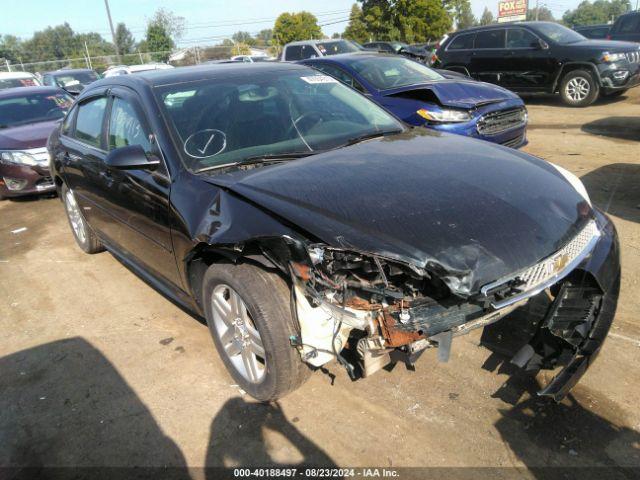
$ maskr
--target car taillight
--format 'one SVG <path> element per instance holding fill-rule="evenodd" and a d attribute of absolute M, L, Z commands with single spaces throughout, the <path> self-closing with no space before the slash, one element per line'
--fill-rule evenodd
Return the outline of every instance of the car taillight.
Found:
<path fill-rule="evenodd" d="M 609 34 L 607 34 L 606 37 L 607 40 L 611 40 L 611 35 Z"/>

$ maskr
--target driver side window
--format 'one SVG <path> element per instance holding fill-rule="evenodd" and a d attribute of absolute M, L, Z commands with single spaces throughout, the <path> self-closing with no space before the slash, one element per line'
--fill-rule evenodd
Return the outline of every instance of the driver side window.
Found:
<path fill-rule="evenodd" d="M 134 108 L 132 104 L 116 96 L 113 101 L 109 124 L 108 141 L 110 150 L 131 145 L 141 145 L 147 153 L 151 153 L 151 146 L 150 137 Z"/>

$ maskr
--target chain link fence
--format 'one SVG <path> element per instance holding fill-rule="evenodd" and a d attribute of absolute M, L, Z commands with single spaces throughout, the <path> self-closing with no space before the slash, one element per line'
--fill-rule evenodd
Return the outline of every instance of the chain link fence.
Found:
<path fill-rule="evenodd" d="M 234 55 L 242 53 L 237 46 L 217 45 L 213 46 L 196 46 L 170 51 L 146 52 L 139 52 L 119 55 L 85 56 L 36 62 L 11 62 L 6 59 L 0 59 L 0 71 L 22 71 L 34 73 L 39 73 L 66 68 L 88 68 L 93 69 L 101 73 L 109 67 L 119 65 L 131 65 L 158 62 L 165 62 L 175 66 L 182 66 L 195 65 L 214 60 L 227 59 Z"/>

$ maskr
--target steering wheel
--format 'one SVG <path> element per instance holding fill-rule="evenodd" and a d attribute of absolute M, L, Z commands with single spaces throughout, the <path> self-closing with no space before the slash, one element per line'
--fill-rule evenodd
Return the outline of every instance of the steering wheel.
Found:
<path fill-rule="evenodd" d="M 321 113 L 313 111 L 309 111 L 302 114 L 295 119 L 295 121 L 292 117 L 292 123 L 289 127 L 286 133 L 286 138 L 295 130 L 299 136 L 303 136 L 302 135 L 298 128 L 298 123 L 305 119 L 313 116 L 317 116 L 317 120 L 308 128 L 311 129 L 318 125 L 324 121 L 324 119 Z"/>

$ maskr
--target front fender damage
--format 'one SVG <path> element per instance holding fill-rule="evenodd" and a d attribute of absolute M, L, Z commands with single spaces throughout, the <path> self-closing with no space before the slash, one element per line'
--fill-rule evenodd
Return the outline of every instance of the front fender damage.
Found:
<path fill-rule="evenodd" d="M 305 361 L 317 368 L 335 359 L 345 367 L 351 377 L 369 376 L 390 363 L 403 362 L 410 368 L 427 348 L 438 347 L 438 360 L 448 361 L 453 338 L 495 323 L 526 304 L 530 296 L 504 306 L 503 298 L 518 292 L 519 284 L 516 279 L 498 290 L 483 293 L 470 289 L 474 276 L 484 269 L 500 271 L 502 265 L 493 264 L 490 255 L 477 245 L 471 245 L 465 250 L 443 252 L 444 263 L 429 259 L 419 264 L 411 259 L 388 258 L 383 255 L 353 250 L 344 245 L 333 247 L 253 204 L 231 193 L 220 191 L 195 235 L 199 243 L 192 256 L 213 252 L 225 261 L 258 263 L 265 268 L 277 269 L 292 289 L 291 310 L 298 327 L 288 340 Z M 558 307 L 574 284 L 564 286 L 562 276 L 541 294 L 559 298 L 549 306 L 543 318 L 537 319 L 538 330 L 528 344 L 514 359 L 514 363 L 528 369 L 540 358 L 553 359 L 573 353 L 571 365 L 542 392 L 558 400 L 564 396 L 586 369 L 592 353 L 596 353 L 602 341 L 585 348 L 584 338 L 592 339 L 599 325 L 598 314 L 603 292 L 591 289 L 584 305 L 596 304 L 587 321 L 554 317 Z M 555 368 L 557 362 L 540 362 L 540 368 Z M 232 218 L 251 218 L 253 222 L 231 222 Z M 463 268 L 448 270 L 444 264 L 456 264 Z M 540 341 L 551 336 L 553 341 Z"/>

